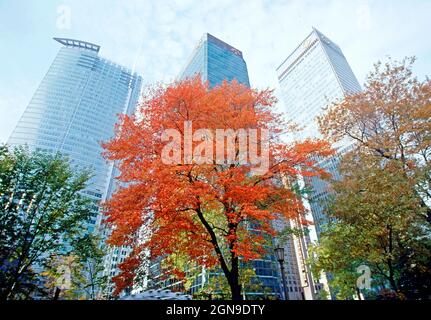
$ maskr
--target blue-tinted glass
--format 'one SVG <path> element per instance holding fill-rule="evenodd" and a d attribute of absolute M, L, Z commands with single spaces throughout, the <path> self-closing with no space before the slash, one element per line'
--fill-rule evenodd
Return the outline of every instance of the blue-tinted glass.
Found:
<path fill-rule="evenodd" d="M 235 79 L 240 83 L 250 86 L 249 81 L 247 67 L 241 52 L 233 47 L 209 34 L 205 34 L 196 47 L 189 62 L 181 74 L 180 79 L 188 78 L 200 74 L 203 81 L 208 81 L 210 86 L 213 87 L 219 84 L 224 80 L 231 81 Z"/>

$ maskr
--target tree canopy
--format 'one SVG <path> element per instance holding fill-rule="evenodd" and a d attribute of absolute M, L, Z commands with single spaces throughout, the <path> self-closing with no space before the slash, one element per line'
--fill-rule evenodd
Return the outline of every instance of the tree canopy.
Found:
<path fill-rule="evenodd" d="M 30 298 L 46 294 L 43 289 L 45 281 L 42 276 L 42 271 L 49 267 L 49 263 L 53 256 L 67 254 L 74 249 L 75 244 L 81 243 L 87 231 L 87 223 L 93 211 L 91 202 L 80 193 L 85 187 L 89 176 L 88 172 L 77 173 L 69 166 L 69 162 L 64 158 L 58 155 L 54 156 L 36 152 L 32 153 L 23 148 L 17 148 L 11 151 L 3 145 L 0 149 L 0 289 L 1 299 L 11 299 Z"/>
<path fill-rule="evenodd" d="M 326 113 L 319 120 L 321 131 L 329 141 L 352 141 L 351 149 L 341 156 L 340 170 L 341 178 L 337 181 L 331 181 L 333 200 L 325 212 L 331 219 L 321 237 L 321 243 L 315 246 L 312 266 L 316 272 L 329 272 L 333 288 L 341 299 L 355 294 L 357 274 L 356 269 L 361 264 L 371 267 L 373 290 L 383 289 L 392 291 L 391 297 L 419 299 L 429 298 L 431 290 L 431 262 L 430 198 L 431 104 L 431 82 L 428 78 L 421 82 L 412 73 L 413 58 L 407 58 L 402 61 L 389 60 L 386 64 L 377 63 L 373 72 L 368 76 L 364 91 L 348 97 L 329 107 Z"/>
<path fill-rule="evenodd" d="M 333 154 L 329 144 L 320 140 L 309 140 L 288 145 L 282 142 L 279 136 L 285 130 L 293 130 L 293 126 L 283 123 L 280 116 L 274 112 L 275 99 L 270 90 L 255 90 L 234 82 L 226 82 L 210 90 L 198 77 L 193 79 L 174 83 L 165 87 L 157 86 L 148 90 L 136 116 L 122 116 L 117 128 L 116 138 L 104 144 L 106 157 L 117 162 L 120 173 L 118 179 L 122 185 L 106 204 L 107 224 L 113 229 L 108 243 L 119 246 L 124 245 L 133 247 L 133 252 L 121 266 L 122 273 L 113 279 L 117 286 L 117 293 L 133 284 L 136 269 L 142 264 L 143 253 L 147 249 L 154 256 L 180 255 L 203 266 L 217 266 L 221 268 L 230 287 L 233 299 L 241 299 L 241 286 L 239 282 L 239 259 L 247 260 L 257 258 L 264 254 L 265 234 L 274 234 L 271 221 L 278 218 L 300 217 L 303 223 L 308 223 L 303 216 L 305 211 L 294 190 L 281 183 L 281 177 L 295 179 L 298 174 L 310 176 L 325 173 L 313 161 L 314 157 Z M 216 161 L 217 141 L 207 138 L 216 136 L 217 129 L 230 130 L 236 133 L 240 130 L 256 129 L 258 137 L 263 137 L 262 129 L 268 129 L 270 133 L 266 139 L 261 139 L 255 146 L 260 157 L 264 156 L 262 149 L 264 143 L 268 144 L 268 170 L 260 174 L 253 174 L 250 170 L 255 163 L 240 161 L 241 135 L 234 133 L 231 147 L 221 151 L 224 160 L 233 155 L 233 161 Z M 185 122 L 192 122 L 194 156 L 191 162 L 178 161 L 168 165 L 164 163 L 162 155 L 166 142 L 163 138 L 165 130 L 176 129 L 182 138 L 186 133 Z M 179 142 L 180 155 L 177 159 L 185 159 L 187 146 Z M 214 156 L 202 163 L 198 157 L 206 152 Z M 205 135 L 199 135 L 199 129 L 204 129 Z M 149 230 L 146 237 L 141 236 L 145 230 Z"/>

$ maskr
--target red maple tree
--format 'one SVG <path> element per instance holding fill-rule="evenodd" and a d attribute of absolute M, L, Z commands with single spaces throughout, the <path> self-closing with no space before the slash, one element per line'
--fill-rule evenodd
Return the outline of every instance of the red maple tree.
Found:
<path fill-rule="evenodd" d="M 210 267 L 217 266 L 221 268 L 231 289 L 232 299 L 241 299 L 241 286 L 239 282 L 239 262 L 261 257 L 264 253 L 265 235 L 275 235 L 272 220 L 296 218 L 308 223 L 304 218 L 305 209 L 300 205 L 297 193 L 283 181 L 292 181 L 299 175 L 308 176 L 325 174 L 312 160 L 317 156 L 325 157 L 332 154 L 329 143 L 319 140 L 309 140 L 286 145 L 279 137 L 285 130 L 293 130 L 293 126 L 284 123 L 281 116 L 274 111 L 276 100 L 271 90 L 259 90 L 251 89 L 234 81 L 224 83 L 211 89 L 198 78 L 174 83 L 166 87 L 156 86 L 148 90 L 135 116 L 122 116 L 116 127 L 116 137 L 104 144 L 106 158 L 117 163 L 120 173 L 118 179 L 121 185 L 110 200 L 105 203 L 106 222 L 112 230 L 108 243 L 115 246 L 131 246 L 133 250 L 129 257 L 120 265 L 121 273 L 113 278 L 117 294 L 133 284 L 136 269 L 141 265 L 148 251 L 154 256 L 180 255 L 200 265 Z M 193 131 L 204 129 L 214 132 L 218 129 L 244 129 L 269 130 L 268 170 L 263 174 L 250 174 L 251 164 L 238 161 L 239 147 L 238 135 L 234 139 L 235 161 L 228 163 L 216 161 L 216 141 L 212 142 L 214 159 L 203 164 L 179 162 L 167 165 L 161 155 L 167 143 L 162 137 L 166 129 L 175 129 L 184 134 L 184 121 L 192 121 Z M 185 155 L 185 147 L 180 144 L 181 160 Z M 193 141 L 194 149 L 203 141 Z M 226 158 L 229 152 L 226 147 L 222 153 Z M 141 235 L 144 229 L 147 234 L 146 238 Z"/>

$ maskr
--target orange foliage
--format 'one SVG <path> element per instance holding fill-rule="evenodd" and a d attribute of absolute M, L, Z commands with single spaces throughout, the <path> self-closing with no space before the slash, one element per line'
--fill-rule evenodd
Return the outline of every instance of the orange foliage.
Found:
<path fill-rule="evenodd" d="M 265 239 L 250 232 L 246 224 L 252 220 L 260 233 L 275 234 L 270 221 L 279 218 L 292 218 L 303 217 L 304 211 L 294 191 L 281 182 L 281 177 L 293 182 L 298 174 L 310 176 L 324 173 L 315 164 L 312 158 L 332 155 L 329 144 L 320 140 L 311 140 L 286 146 L 278 137 L 284 131 L 290 128 L 273 109 L 276 101 L 271 90 L 260 91 L 248 88 L 235 82 L 226 82 L 210 90 L 199 78 L 189 80 L 175 83 L 167 87 L 154 87 L 146 94 L 136 116 L 122 116 L 116 130 L 116 137 L 104 145 L 106 158 L 117 162 L 121 174 L 118 178 L 122 185 L 105 205 L 106 223 L 113 228 L 109 243 L 116 246 L 126 245 L 138 248 L 122 266 L 122 274 L 116 277 L 117 292 L 131 284 L 133 277 L 133 269 L 137 267 L 137 258 L 144 248 L 149 249 L 153 257 L 179 253 L 193 261 L 206 266 L 220 265 L 225 272 L 229 272 L 228 262 L 239 257 L 246 260 L 256 258 L 263 254 L 262 245 Z M 203 128 L 213 131 L 217 129 L 265 128 L 270 130 L 269 156 L 269 169 L 266 174 L 258 176 L 250 175 L 249 165 L 193 164 L 165 165 L 161 159 L 161 150 L 167 144 L 161 140 L 162 130 L 174 128 L 182 132 L 184 121 L 193 121 L 193 131 Z M 150 230 L 147 237 L 142 237 L 142 230 Z M 231 255 L 228 260 L 224 254 Z"/>

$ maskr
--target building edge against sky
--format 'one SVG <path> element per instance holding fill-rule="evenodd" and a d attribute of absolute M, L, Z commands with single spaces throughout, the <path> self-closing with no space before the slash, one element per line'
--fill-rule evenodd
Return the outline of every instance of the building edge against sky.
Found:
<path fill-rule="evenodd" d="M 280 66 L 276 69 L 287 116 L 287 118 L 304 127 L 303 131 L 290 138 L 295 139 L 312 138 L 321 137 L 315 120 L 316 116 L 321 115 L 324 108 L 338 99 L 342 99 L 346 95 L 360 92 L 361 88 L 352 70 L 339 46 L 332 41 L 315 28 L 311 32 L 290 55 L 282 62 Z"/>
<path fill-rule="evenodd" d="M 94 202 L 94 214 L 89 225 L 90 232 L 92 232 L 99 219 L 98 212 L 98 204 L 106 198 L 108 187 L 112 178 L 112 164 L 102 158 L 100 142 L 109 140 L 114 135 L 114 126 L 118 119 L 117 115 L 123 113 L 131 114 L 134 110 L 140 95 L 142 83 L 142 78 L 131 70 L 99 56 L 100 46 L 80 40 L 61 38 L 53 38 L 62 46 L 39 85 L 8 140 L 10 146 L 27 145 L 30 150 L 36 150 L 53 154 L 60 153 L 68 157 L 72 166 L 78 170 L 86 168 L 91 169 L 94 175 L 89 182 L 83 194 Z"/>
<path fill-rule="evenodd" d="M 194 76 L 200 74 L 202 81 L 209 83 L 210 88 L 222 83 L 225 80 L 230 81 L 235 80 L 249 87 L 250 85 L 248 74 L 247 66 L 241 51 L 208 33 L 204 33 L 192 53 L 185 66 L 178 77 L 179 80 Z"/>

